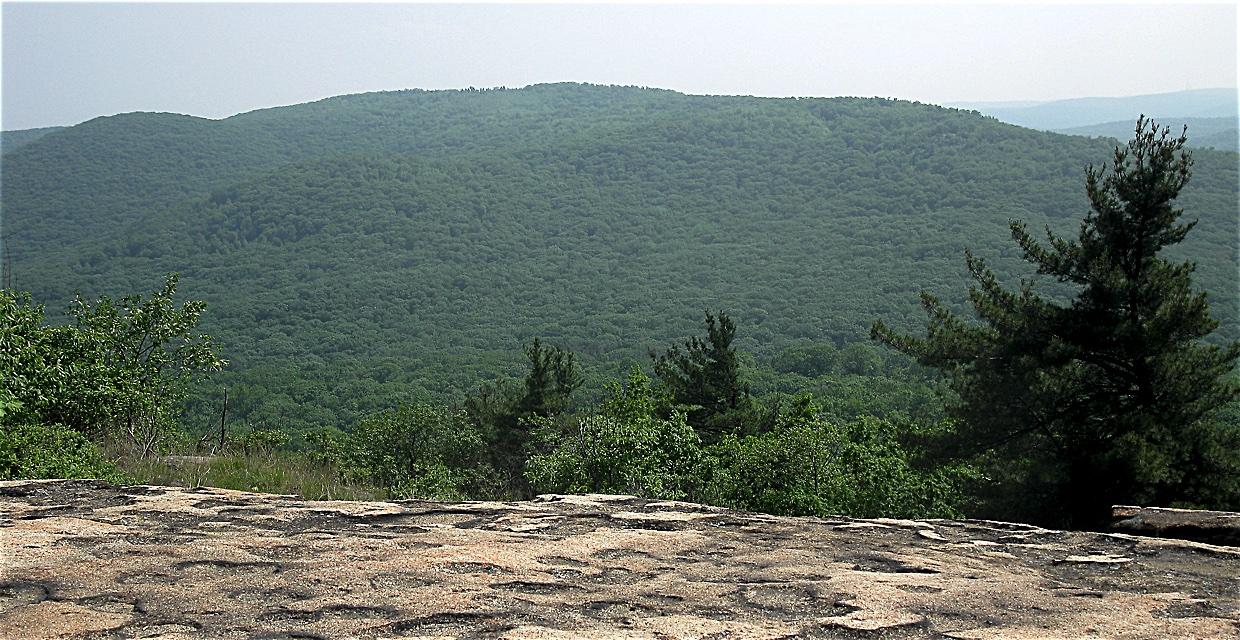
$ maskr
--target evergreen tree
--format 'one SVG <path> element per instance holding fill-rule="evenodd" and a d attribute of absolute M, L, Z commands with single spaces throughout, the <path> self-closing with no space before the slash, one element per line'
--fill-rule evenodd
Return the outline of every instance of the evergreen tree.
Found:
<path fill-rule="evenodd" d="M 555 417 L 570 407 L 572 394 L 583 382 L 574 354 L 558 347 L 545 347 L 537 336 L 524 351 L 529 361 L 529 368 L 520 387 L 501 382 L 480 389 L 478 393 L 466 401 L 465 409 L 472 421 L 482 429 L 490 443 L 491 463 L 502 473 L 507 475 L 508 491 L 514 495 L 524 495 L 528 487 L 523 475 L 531 419 Z"/>
<path fill-rule="evenodd" d="M 1234 503 L 1239 490 L 1238 430 L 1216 420 L 1216 409 L 1240 395 L 1240 388 L 1224 379 L 1240 354 L 1240 342 L 1221 347 L 1200 341 L 1218 326 L 1209 313 L 1205 294 L 1191 290 L 1192 262 L 1174 263 L 1159 256 L 1161 249 L 1182 241 L 1195 224 L 1178 222 L 1183 211 L 1172 204 L 1189 179 L 1192 162 L 1183 133 L 1177 137 L 1141 117 L 1128 147 L 1116 149 L 1112 166 L 1086 170 L 1086 190 L 1091 206 L 1075 241 L 1057 237 L 1047 229 L 1048 245 L 1037 242 L 1019 220 L 1011 223 L 1012 236 L 1040 273 L 1072 287 L 1076 295 L 1067 305 L 1036 295 L 1029 280 L 1014 291 L 1004 288 L 984 262 L 966 251 L 966 265 L 975 282 L 968 297 L 981 325 L 964 321 L 927 293 L 921 298 L 930 320 L 926 339 L 899 335 L 878 321 L 871 336 L 946 372 L 959 399 L 954 408 L 959 428 L 949 442 L 951 454 L 984 456 L 1009 502 L 992 501 L 992 515 L 1035 519 L 1049 523 L 1089 527 L 1104 524 L 1111 504 Z"/>
<path fill-rule="evenodd" d="M 521 416 L 531 416 L 550 417 L 567 409 L 570 403 L 572 393 L 581 386 L 583 380 L 577 368 L 574 353 L 556 347 L 544 348 L 539 338 L 535 337 L 531 345 L 524 350 L 530 363 L 530 370 L 527 374 L 524 383 L 524 394 L 517 404 L 517 413 Z"/>
<path fill-rule="evenodd" d="M 707 336 L 705 340 L 695 336 L 686 341 L 683 346 L 674 346 L 662 355 L 651 353 L 656 375 L 671 395 L 671 400 L 677 405 L 688 407 L 688 421 L 702 435 L 704 442 L 713 442 L 726 433 L 738 431 L 743 425 L 751 404 L 748 387 L 741 382 L 738 356 L 732 345 L 736 331 L 735 323 L 722 311 L 716 317 L 708 311 L 705 317 Z"/>

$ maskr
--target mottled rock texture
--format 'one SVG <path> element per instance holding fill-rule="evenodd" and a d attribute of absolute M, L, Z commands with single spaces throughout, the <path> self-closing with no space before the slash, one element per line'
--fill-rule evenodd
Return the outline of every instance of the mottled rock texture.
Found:
<path fill-rule="evenodd" d="M 1127 506 L 1115 506 L 1112 510 L 1112 529 L 1119 532 L 1160 537 L 1170 537 L 1231 546 L 1240 546 L 1240 513 L 1198 510 Z"/>
<path fill-rule="evenodd" d="M 313 502 L 286 496 L 142 486 L 118 487 L 90 481 L 0 482 L 0 638 L 331 638 L 430 637 L 573 638 L 1240 638 L 1240 549 L 1179 540 L 1056 531 L 1000 522 L 769 517 L 694 505 L 614 496 L 551 496 L 519 503 Z"/>

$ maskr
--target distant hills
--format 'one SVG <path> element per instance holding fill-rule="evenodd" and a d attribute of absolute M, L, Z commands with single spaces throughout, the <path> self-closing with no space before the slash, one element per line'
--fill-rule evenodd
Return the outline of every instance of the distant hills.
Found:
<path fill-rule="evenodd" d="M 51 133 L 65 128 L 66 127 L 55 126 L 49 127 L 8 131 L 0 132 L 0 153 L 7 153 Z"/>
<path fill-rule="evenodd" d="M 952 107 L 975 110 L 1005 122 L 1030 128 L 1054 131 L 1075 135 L 1104 136 L 1125 140 L 1131 137 L 1133 124 L 1138 115 L 1144 114 L 1175 128 L 1188 124 L 1190 145 L 1235 151 L 1240 150 L 1237 132 L 1240 115 L 1236 88 L 1214 88 L 1114 98 L 1099 97 L 1028 103 L 951 103 Z"/>
<path fill-rule="evenodd" d="M 1138 113 L 1157 118 L 1180 117 L 1213 118 L 1236 118 L 1240 112 L 1238 107 L 1237 90 L 1233 88 L 1213 88 L 1123 97 L 1089 97 L 1033 103 L 950 103 L 951 107 L 975 110 L 1005 122 L 1035 129 L 1053 130 L 1087 126 L 1107 122 L 1135 120 Z"/>
<path fill-rule="evenodd" d="M 1085 135 L 1104 136 L 1126 141 L 1131 138 L 1133 134 L 1135 119 L 1131 119 L 1058 129 L 1054 131 L 1071 135 Z M 1191 134 L 1194 132 L 1200 135 L 1212 135 L 1236 130 L 1236 123 L 1234 119 L 1222 117 L 1211 118 L 1191 117 L 1174 118 L 1175 124 L 1167 123 L 1178 133 L 1177 125 L 1187 125 Z M 1166 118 L 1161 119 L 1155 118 L 1161 124 Z"/>
<path fill-rule="evenodd" d="M 1189 142 L 1191 147 L 1236 151 L 1240 152 L 1240 132 L 1235 118 L 1206 118 L 1185 117 L 1181 118 L 1167 118 L 1160 120 L 1173 127 L 1187 125 Z M 1081 135 L 1095 137 L 1106 137 L 1118 140 L 1127 140 L 1133 135 L 1134 121 L 1118 121 L 1086 126 L 1061 129 L 1057 132 L 1073 135 Z"/>
<path fill-rule="evenodd" d="M 232 367 L 222 378 L 238 418 L 295 425 L 338 424 L 409 397 L 452 395 L 519 366 L 521 344 L 534 336 L 579 352 L 589 372 L 611 374 L 698 330 L 704 309 L 726 309 L 739 323 L 738 347 L 764 360 L 794 342 L 865 342 L 869 323 L 880 317 L 904 330 L 925 326 L 917 294 L 925 289 L 960 307 L 968 284 L 961 253 L 970 246 L 1010 281 L 1032 275 L 1006 231 L 1011 217 L 1073 235 L 1085 210 L 1083 168 L 1108 160 L 1114 142 L 1035 131 L 959 110 L 885 99 L 777 99 L 693 96 L 660 90 L 556 83 L 511 90 L 407 91 L 351 95 L 213 120 L 167 114 L 138 113 L 95 119 L 28 142 L 3 154 L 0 199 L 15 283 L 58 312 L 78 289 L 88 296 L 151 291 L 167 271 L 181 272 L 183 296 L 207 300 L 206 328 L 219 339 Z M 1194 177 L 1180 204 L 1200 224 L 1173 256 L 1197 260 L 1196 284 L 1210 292 L 1223 337 L 1240 338 L 1237 275 L 1237 153 L 1199 150 Z"/>

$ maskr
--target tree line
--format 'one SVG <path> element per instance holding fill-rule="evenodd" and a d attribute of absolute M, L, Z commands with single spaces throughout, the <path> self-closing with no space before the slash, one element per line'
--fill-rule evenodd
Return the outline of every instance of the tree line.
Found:
<path fill-rule="evenodd" d="M 1193 263 L 1169 261 L 1162 251 L 1182 241 L 1194 228 L 1174 202 L 1192 174 L 1184 138 L 1139 119 L 1133 141 L 1115 151 L 1111 164 L 1086 171 L 1085 188 L 1091 208 L 1073 240 L 1048 230 L 1042 241 L 1017 219 L 1010 224 L 1013 241 L 1037 273 L 1011 289 L 977 256 L 966 252 L 973 320 L 923 293 L 929 328 L 924 337 L 904 334 L 877 320 L 872 337 L 915 360 L 906 373 L 940 386 L 939 411 L 847 414 L 832 409 L 833 389 L 754 395 L 751 384 L 761 380 L 735 345 L 740 329 L 726 311 L 705 313 L 703 333 L 654 353 L 607 384 L 601 398 L 577 402 L 584 376 L 574 353 L 536 338 L 524 348 L 524 374 L 480 387 L 455 403 L 415 402 L 371 413 L 347 429 L 327 428 L 306 432 L 302 453 L 350 480 L 380 488 L 390 497 L 519 498 L 542 492 L 621 492 L 783 514 L 932 517 L 982 516 L 1078 527 L 1100 526 L 1111 504 L 1125 503 L 1240 508 L 1240 414 L 1234 369 L 1240 344 L 1204 341 L 1216 328 L 1205 294 L 1192 290 Z M 198 331 L 201 302 L 173 303 L 177 280 L 174 275 L 151 297 L 74 302 L 71 325 L 49 326 L 29 297 L 5 291 L 2 297 L 0 476 L 117 475 L 97 448 L 100 441 L 122 442 L 148 456 L 184 436 L 175 420 L 192 384 L 223 365 L 210 338 Z M 812 346 L 783 351 L 774 361 L 787 374 L 803 380 L 837 366 L 843 354 L 832 347 Z M 252 442 L 284 443 L 277 428 L 247 433 Z M 850 367 L 865 367 L 866 352 L 849 346 Z"/>

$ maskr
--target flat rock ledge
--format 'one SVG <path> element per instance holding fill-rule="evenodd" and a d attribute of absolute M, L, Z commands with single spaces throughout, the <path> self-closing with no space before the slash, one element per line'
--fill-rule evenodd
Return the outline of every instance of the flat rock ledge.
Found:
<path fill-rule="evenodd" d="M 544 496 L 529 502 L 315 502 L 284 496 L 206 489 L 111 485 L 93 481 L 0 481 L 0 638 L 891 638 L 1013 639 L 1026 638 L 1240 638 L 1240 548 L 1134 535 L 1064 532 L 1004 522 L 773 517 L 689 504 L 616 496 Z"/>

